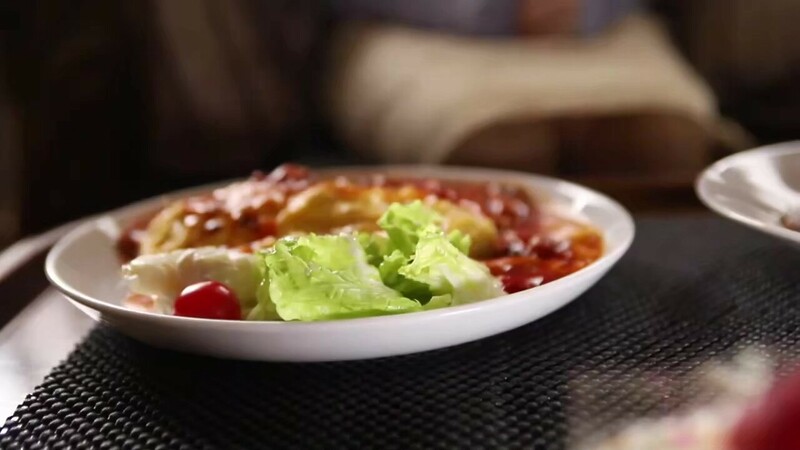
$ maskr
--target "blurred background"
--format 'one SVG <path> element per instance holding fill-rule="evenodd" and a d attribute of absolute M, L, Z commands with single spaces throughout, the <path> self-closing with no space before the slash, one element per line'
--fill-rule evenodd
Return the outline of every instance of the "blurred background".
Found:
<path fill-rule="evenodd" d="M 144 0 L 132 2 L 97 0 L 7 0 L 0 4 L 0 246 L 81 216 L 180 187 L 267 170 L 284 161 L 323 165 L 354 163 L 428 163 L 510 168 L 572 179 L 610 193 L 635 211 L 682 211 L 700 209 L 691 189 L 696 174 L 716 158 L 757 145 L 800 138 L 800 3 L 796 0 L 343 0 Z"/>

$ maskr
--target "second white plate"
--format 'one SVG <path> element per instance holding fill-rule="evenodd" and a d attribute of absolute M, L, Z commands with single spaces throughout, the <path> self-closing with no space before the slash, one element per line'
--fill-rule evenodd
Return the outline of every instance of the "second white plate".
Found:
<path fill-rule="evenodd" d="M 735 154 L 718 161 L 712 165 L 701 174 L 696 183 L 696 190 L 699 197 L 710 209 L 725 217 L 775 237 L 800 245 L 800 233 L 786 228 L 781 223 L 783 216 L 793 209 L 800 207 L 800 141 L 796 141 L 767 146 Z"/>

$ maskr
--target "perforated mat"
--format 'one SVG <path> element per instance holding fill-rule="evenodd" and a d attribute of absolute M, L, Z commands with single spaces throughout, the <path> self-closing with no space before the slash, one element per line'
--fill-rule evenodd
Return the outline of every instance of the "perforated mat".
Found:
<path fill-rule="evenodd" d="M 704 363 L 748 346 L 790 362 L 798 356 L 800 329 L 800 250 L 724 221 L 705 217 L 674 220 L 639 220 L 635 246 L 612 272 L 585 296 L 544 319 L 499 336 L 445 350 L 380 360 L 317 364 L 274 364 L 217 360 L 153 349 L 100 326 L 28 397 L 0 432 L 0 448 L 467 448 L 564 448 L 577 437 L 610 427 L 632 417 L 669 411 L 696 396 L 689 375 Z"/>

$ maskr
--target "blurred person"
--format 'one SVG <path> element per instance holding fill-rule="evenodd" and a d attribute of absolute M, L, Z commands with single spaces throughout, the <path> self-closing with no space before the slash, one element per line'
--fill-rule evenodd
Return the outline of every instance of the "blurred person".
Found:
<path fill-rule="evenodd" d="M 23 151 L 22 228 L 32 231 L 146 195 L 204 181 L 240 175 L 290 159 L 302 159 L 309 148 L 325 145 L 328 126 L 330 110 L 319 110 L 330 61 L 331 22 L 376 21 L 479 39 L 574 37 L 593 38 L 641 8 L 635 0 L 397 0 L 261 1 L 183 0 L 135 2 L 15 0 L 19 26 L 4 38 L 10 91 L 21 126 L 19 134 Z M 479 131 L 442 162 L 500 166 L 544 172 L 558 171 L 563 161 L 577 161 L 578 171 L 586 174 L 619 161 L 644 160 L 630 167 L 663 165 L 661 157 L 638 157 L 625 150 L 649 141 L 665 146 L 658 132 L 664 128 L 677 129 L 678 141 L 697 131 L 683 119 L 668 116 L 644 117 L 633 114 L 530 124 L 501 123 L 496 127 Z M 572 155 L 567 147 L 582 148 L 592 143 L 600 143 L 593 155 Z M 603 135 L 605 129 L 616 130 L 613 136 Z M 686 152 L 695 151 L 691 141 Z"/>
<path fill-rule="evenodd" d="M 682 59 L 656 20 L 646 12 L 648 6 L 637 1 L 519 0 L 453 0 L 440 2 L 336 0 L 333 8 L 343 17 L 367 19 L 366 23 L 343 25 L 334 35 L 326 101 L 335 130 L 348 148 L 390 163 L 441 163 L 498 167 L 598 180 L 605 185 L 622 185 L 628 191 L 647 185 L 687 186 L 719 147 L 742 145 L 737 135 L 727 143 L 726 124 L 719 120 L 713 94 Z"/>
<path fill-rule="evenodd" d="M 639 0 L 443 0 L 437 1 L 415 0 L 331 0 L 332 8 L 337 16 L 344 19 L 381 20 L 419 27 L 437 29 L 448 32 L 492 36 L 522 35 L 539 36 L 566 34 L 592 35 L 600 32 L 640 7 Z"/>

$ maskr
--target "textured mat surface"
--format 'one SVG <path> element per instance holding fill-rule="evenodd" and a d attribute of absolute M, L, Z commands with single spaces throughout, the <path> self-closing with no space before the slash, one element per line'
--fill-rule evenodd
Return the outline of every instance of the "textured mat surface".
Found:
<path fill-rule="evenodd" d="M 0 431 L 0 448 L 459 448 L 564 448 L 570 440 L 640 415 L 662 413 L 699 396 L 692 388 L 691 375 L 704 363 L 748 346 L 786 361 L 795 361 L 800 349 L 800 251 L 739 226 L 711 218 L 639 221 L 636 243 L 619 265 L 588 294 L 543 320 L 495 337 L 441 351 L 372 361 L 298 365 L 224 361 L 152 349 L 100 326 L 32 393 Z"/>

